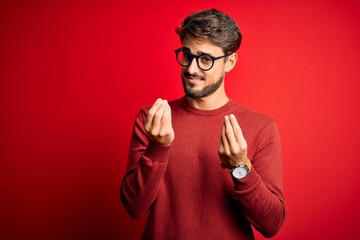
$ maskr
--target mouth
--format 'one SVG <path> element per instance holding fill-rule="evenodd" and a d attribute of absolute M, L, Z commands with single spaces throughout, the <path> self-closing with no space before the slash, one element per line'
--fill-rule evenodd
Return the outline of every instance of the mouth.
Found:
<path fill-rule="evenodd" d="M 187 82 L 191 84 L 197 84 L 197 83 L 205 81 L 205 77 L 204 76 L 200 76 L 196 74 L 190 74 L 186 72 L 185 72 L 183 76 L 184 80 L 185 78 Z"/>
<path fill-rule="evenodd" d="M 188 83 L 192 84 L 193 85 L 194 85 L 203 81 L 204 80 L 200 80 L 199 78 L 186 78 Z"/>

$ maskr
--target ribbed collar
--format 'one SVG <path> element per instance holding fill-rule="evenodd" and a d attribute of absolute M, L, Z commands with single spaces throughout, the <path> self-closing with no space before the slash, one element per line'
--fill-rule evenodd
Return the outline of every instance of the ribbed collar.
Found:
<path fill-rule="evenodd" d="M 219 108 L 211 110 L 204 110 L 198 109 L 194 107 L 191 105 L 190 104 L 187 99 L 186 96 L 184 96 L 179 100 L 181 100 L 181 104 L 183 108 L 187 111 L 188 111 L 197 115 L 204 116 L 213 116 L 220 115 L 224 113 L 230 109 L 235 105 L 235 102 L 233 100 L 229 99 L 229 101 L 224 105 Z"/>

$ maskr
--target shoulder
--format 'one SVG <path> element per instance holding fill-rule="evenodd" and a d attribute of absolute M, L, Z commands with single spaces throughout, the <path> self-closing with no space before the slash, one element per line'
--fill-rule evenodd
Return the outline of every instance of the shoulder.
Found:
<path fill-rule="evenodd" d="M 254 110 L 243 106 L 232 100 L 231 101 L 231 105 L 232 103 L 231 110 L 239 120 L 247 121 L 255 123 L 261 123 L 265 124 L 268 123 L 272 123 L 276 121 L 271 117 L 263 113 L 258 112 Z"/>
<path fill-rule="evenodd" d="M 257 112 L 249 108 L 243 106 L 233 101 L 232 102 L 232 106 L 231 111 L 236 117 L 238 121 L 241 128 L 246 132 L 250 132 L 259 134 L 270 131 L 271 132 L 276 132 L 278 131 L 276 121 L 271 117 L 270 116 L 263 113 Z"/>

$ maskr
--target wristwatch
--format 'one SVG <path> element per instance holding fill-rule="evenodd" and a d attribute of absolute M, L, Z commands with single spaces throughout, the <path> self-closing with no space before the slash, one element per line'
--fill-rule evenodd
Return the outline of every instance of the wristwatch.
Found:
<path fill-rule="evenodd" d="M 230 171 L 232 175 L 235 179 L 241 179 L 248 175 L 248 172 L 249 174 L 251 168 L 251 164 L 249 160 L 247 159 L 246 163 L 245 163 L 241 165 L 234 165 L 236 166 L 232 169 Z"/>

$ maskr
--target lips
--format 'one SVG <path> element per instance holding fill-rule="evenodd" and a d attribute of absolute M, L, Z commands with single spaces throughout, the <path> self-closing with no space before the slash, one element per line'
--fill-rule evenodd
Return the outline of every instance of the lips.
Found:
<path fill-rule="evenodd" d="M 199 78 L 195 78 L 191 77 L 190 78 L 188 77 L 184 77 L 185 81 L 189 84 L 195 86 L 193 85 L 197 85 L 201 83 L 202 82 L 204 81 Z"/>
<path fill-rule="evenodd" d="M 196 73 L 196 75 L 192 75 L 188 73 L 185 72 L 184 74 L 184 78 L 191 84 L 196 84 L 205 80 L 205 77 L 197 75 Z"/>

